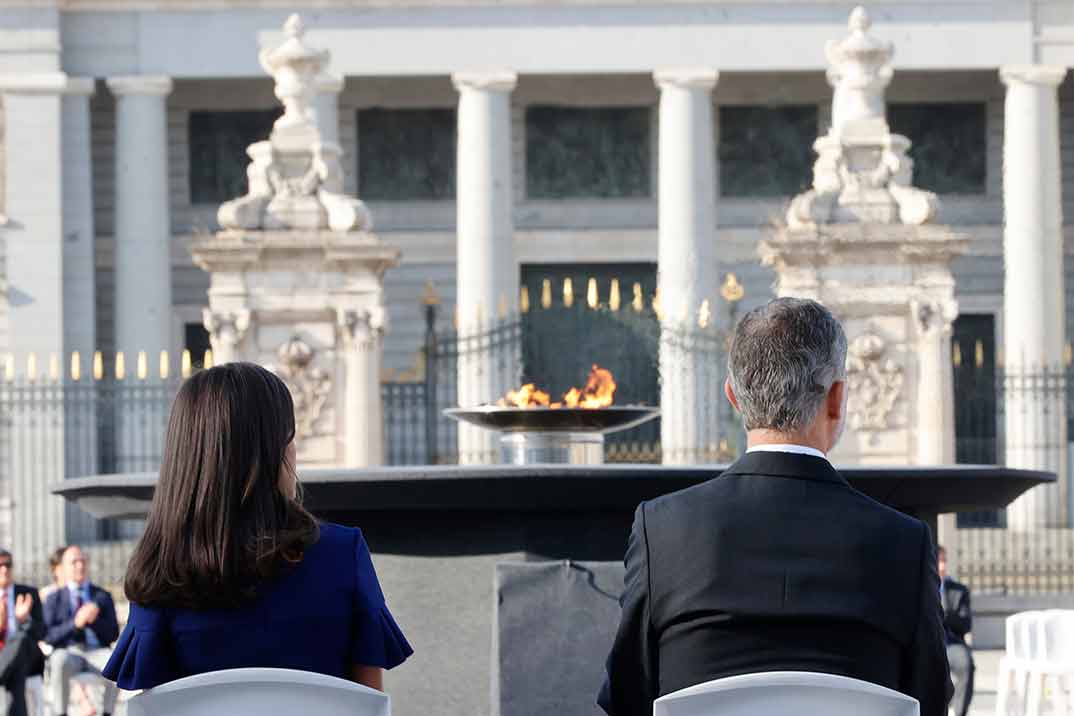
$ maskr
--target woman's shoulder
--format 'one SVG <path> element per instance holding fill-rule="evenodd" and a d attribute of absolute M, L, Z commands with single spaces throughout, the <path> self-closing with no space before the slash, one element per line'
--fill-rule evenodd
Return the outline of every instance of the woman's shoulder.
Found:
<path fill-rule="evenodd" d="M 159 606 L 143 605 L 131 602 L 127 622 L 128 626 L 139 631 L 155 631 L 167 628 L 168 624 L 167 609 Z"/>
<path fill-rule="evenodd" d="M 364 540 L 361 530 L 355 527 L 349 527 L 330 522 L 319 521 L 320 534 L 317 544 L 320 548 L 353 550 L 357 544 L 363 544 Z"/>

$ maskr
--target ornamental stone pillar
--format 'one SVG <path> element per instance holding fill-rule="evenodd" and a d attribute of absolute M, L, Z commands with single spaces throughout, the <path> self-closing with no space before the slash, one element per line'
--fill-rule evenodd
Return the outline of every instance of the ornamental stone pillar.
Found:
<path fill-rule="evenodd" d="M 658 176 L 658 285 L 661 313 L 660 375 L 661 379 L 661 445 L 664 464 L 687 464 L 705 461 L 704 446 L 718 444 L 716 412 L 703 410 L 711 397 L 706 389 L 713 382 L 702 379 L 712 358 L 695 345 L 698 318 L 702 303 L 713 299 L 716 213 L 716 174 L 712 92 L 719 74 L 711 69 L 658 70 L 653 77 L 660 90 Z"/>
<path fill-rule="evenodd" d="M 494 328 L 498 319 L 514 306 L 519 290 L 518 266 L 514 255 L 511 127 L 510 98 L 518 78 L 511 72 L 457 73 L 451 78 L 459 94 L 457 126 L 457 311 L 459 342 L 458 373 L 458 402 L 461 407 L 472 407 L 497 400 L 517 381 L 518 368 L 504 367 L 503 356 L 492 354 L 501 349 L 498 341 L 483 341 L 476 337 Z M 498 456 L 494 433 L 473 426 L 458 425 L 460 463 L 493 463 Z"/>
<path fill-rule="evenodd" d="M 108 78 L 107 86 L 116 97 L 114 301 L 115 349 L 125 353 L 130 361 L 140 351 L 154 357 L 159 351 L 172 348 L 171 240 L 166 99 L 173 86 L 171 78 L 160 76 L 123 76 Z"/>
<path fill-rule="evenodd" d="M 344 365 L 344 401 L 345 409 L 342 436 L 345 464 L 354 466 L 383 464 L 384 447 L 382 402 L 380 392 L 381 352 L 387 317 L 383 308 L 363 311 L 340 310 L 337 314 L 345 358 Z"/>
<path fill-rule="evenodd" d="M 1063 356 L 1065 339 L 1064 260 L 1062 235 L 1061 169 L 1057 88 L 1065 76 L 1066 68 L 1031 65 L 1002 67 L 999 74 L 1006 87 L 1004 143 L 1004 287 L 1005 457 L 1007 466 L 1056 472 L 1058 480 L 1055 484 L 1035 487 L 1008 507 L 1008 525 L 1013 528 L 1059 527 L 1068 525 L 1066 454 L 1067 447 L 1066 386 Z"/>

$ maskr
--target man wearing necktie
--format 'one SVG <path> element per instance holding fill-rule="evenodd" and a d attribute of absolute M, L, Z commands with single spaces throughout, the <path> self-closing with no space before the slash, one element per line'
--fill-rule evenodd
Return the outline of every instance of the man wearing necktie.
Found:
<path fill-rule="evenodd" d="M 38 668 L 43 657 L 36 643 L 44 636 L 44 624 L 41 604 L 35 588 L 13 583 L 13 557 L 10 552 L 0 549 L 0 684 L 9 694 L 8 716 L 26 716 L 25 679 Z"/>
<path fill-rule="evenodd" d="M 118 638 L 119 629 L 113 600 L 108 592 L 89 581 L 86 557 L 78 546 L 70 546 L 64 552 L 60 568 L 66 586 L 58 589 L 47 597 L 44 608 L 46 630 L 45 641 L 55 649 L 49 658 L 51 701 L 56 716 L 66 716 L 70 697 L 70 680 L 79 673 L 90 672 L 99 674 L 110 656 L 112 643 Z M 114 683 L 106 682 L 103 715 L 108 716 L 114 712 L 117 693 Z"/>

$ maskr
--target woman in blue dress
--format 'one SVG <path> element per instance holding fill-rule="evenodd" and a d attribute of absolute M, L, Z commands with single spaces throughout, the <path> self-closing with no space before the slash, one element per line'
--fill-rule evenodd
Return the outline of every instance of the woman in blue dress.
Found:
<path fill-rule="evenodd" d="M 350 679 L 381 690 L 383 670 L 400 664 L 413 652 L 387 608 L 361 530 L 318 521 L 302 507 L 295 465 L 293 401 L 285 384 L 271 372 L 251 363 L 230 363 L 195 374 L 183 384 L 172 406 L 159 478 L 145 530 L 128 566 L 124 589 L 131 604 L 129 620 L 103 673 L 125 690 L 145 689 L 192 674 L 242 667 L 272 667 L 304 670 Z"/>

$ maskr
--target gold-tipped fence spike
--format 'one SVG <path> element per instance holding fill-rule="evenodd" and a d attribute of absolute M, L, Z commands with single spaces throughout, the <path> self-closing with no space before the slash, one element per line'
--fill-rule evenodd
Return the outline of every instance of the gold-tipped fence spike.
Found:
<path fill-rule="evenodd" d="M 744 295 L 744 288 L 737 278 L 736 273 L 730 272 L 725 277 L 724 282 L 721 287 L 721 295 L 728 303 L 734 303 L 742 299 Z"/>
<path fill-rule="evenodd" d="M 698 324 L 699 328 L 704 329 L 708 328 L 711 320 L 711 311 L 709 299 L 704 299 L 701 304 L 698 313 Z"/>
<path fill-rule="evenodd" d="M 599 293 L 596 278 L 592 277 L 588 278 L 587 291 L 587 304 L 590 309 L 596 309 L 599 305 Z"/>
<path fill-rule="evenodd" d="M 432 281 L 426 281 L 420 298 L 422 305 L 429 306 L 439 305 L 441 301 L 441 297 L 437 291 L 435 286 Z"/>
<path fill-rule="evenodd" d="M 974 364 L 976 368 L 981 368 L 984 363 L 984 349 L 982 341 L 978 339 L 975 344 Z M 1069 365 L 1068 361 L 1067 365 Z"/>
<path fill-rule="evenodd" d="M 658 319 L 662 320 L 663 316 L 661 301 L 660 290 L 658 286 L 654 291 L 651 304 L 654 313 Z"/>
<path fill-rule="evenodd" d="M 644 303 L 643 290 L 640 282 L 635 282 L 633 285 L 633 294 L 632 307 L 635 312 L 640 313 L 644 310 Z"/>
<path fill-rule="evenodd" d="M 167 350 L 161 350 L 159 358 L 159 376 L 162 380 L 166 380 L 169 376 L 170 372 L 170 365 L 169 354 Z"/>
<path fill-rule="evenodd" d="M 48 378 L 50 381 L 55 382 L 59 381 L 61 377 L 60 358 L 57 353 L 51 353 L 49 357 Z"/>
<path fill-rule="evenodd" d="M 184 349 L 181 355 L 180 375 L 184 379 L 188 378 L 192 372 L 192 357 L 189 349 Z"/>
<path fill-rule="evenodd" d="M 952 357 L 953 366 L 958 367 L 962 364 L 961 348 L 959 343 L 955 343 L 953 348 Z"/>
<path fill-rule="evenodd" d="M 96 382 L 104 379 L 104 370 L 103 355 L 101 351 L 94 351 L 93 362 L 92 368 L 93 378 Z"/>
<path fill-rule="evenodd" d="M 542 281 L 541 304 L 542 308 L 547 309 L 551 308 L 552 304 L 552 294 L 551 279 L 545 279 Z"/>
<path fill-rule="evenodd" d="M 76 382 L 80 381 L 82 372 L 81 365 L 81 357 L 78 350 L 72 352 L 70 359 L 70 376 L 72 381 Z"/>
<path fill-rule="evenodd" d="M 564 306 L 569 308 L 573 306 L 574 297 L 573 283 L 571 277 L 564 278 L 563 287 L 563 300 Z"/>
<path fill-rule="evenodd" d="M 506 319 L 510 311 L 509 304 L 506 294 L 501 293 L 498 303 L 497 312 L 498 319 L 502 321 Z"/>
<path fill-rule="evenodd" d="M 139 351 L 137 355 L 136 366 L 136 373 L 137 379 L 143 381 L 147 379 L 148 375 L 148 363 L 146 351 Z"/>
<path fill-rule="evenodd" d="M 1069 368 L 1074 360 L 1074 350 L 1071 343 L 1067 342 L 1064 347 L 1064 362 L 1065 366 Z"/>
<path fill-rule="evenodd" d="M 212 349 L 207 349 L 204 354 L 203 363 L 203 367 L 208 370 L 214 366 L 213 357 L 213 353 Z"/>
<path fill-rule="evenodd" d="M 15 359 L 14 355 L 9 353 L 5 358 L 4 377 L 7 382 L 14 382 L 16 372 Z"/>
<path fill-rule="evenodd" d="M 530 309 L 530 299 L 527 285 L 520 288 L 520 296 L 519 300 L 520 310 L 521 313 L 528 313 Z"/>
<path fill-rule="evenodd" d="M 613 311 L 618 311 L 621 305 L 620 284 L 618 279 L 614 278 L 611 281 L 609 296 L 609 308 Z"/>
<path fill-rule="evenodd" d="M 126 376 L 126 364 L 125 366 L 126 358 L 123 351 L 117 351 L 115 358 L 114 374 L 117 380 L 124 380 Z"/>
<path fill-rule="evenodd" d="M 33 381 L 37 379 L 37 358 L 35 353 L 31 352 L 27 357 L 27 364 L 26 371 L 28 380 Z"/>

